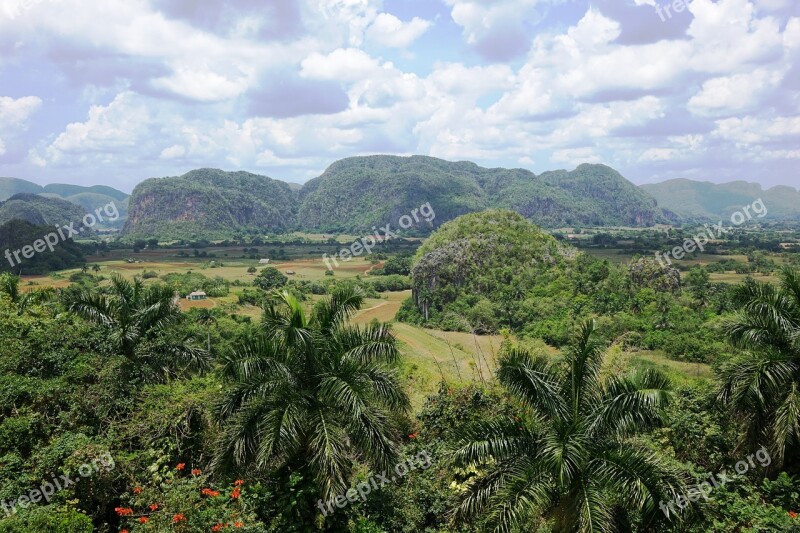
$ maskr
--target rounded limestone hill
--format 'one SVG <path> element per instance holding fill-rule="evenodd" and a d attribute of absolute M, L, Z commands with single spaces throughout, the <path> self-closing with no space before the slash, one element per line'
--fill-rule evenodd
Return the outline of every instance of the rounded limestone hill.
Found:
<path fill-rule="evenodd" d="M 497 329 L 507 308 L 524 299 L 536 285 L 548 284 L 560 278 L 565 266 L 576 256 L 575 250 L 562 244 L 517 213 L 506 210 L 490 210 L 465 215 L 444 224 L 419 248 L 412 270 L 412 298 L 403 308 L 400 319 L 436 325 L 445 329 L 471 329 L 483 332 L 491 332 Z M 458 321 L 467 323 L 459 327 Z"/>

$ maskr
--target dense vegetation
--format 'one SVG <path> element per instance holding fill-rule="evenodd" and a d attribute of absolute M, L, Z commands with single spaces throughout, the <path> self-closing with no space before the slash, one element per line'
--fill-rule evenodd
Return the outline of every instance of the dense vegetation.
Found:
<path fill-rule="evenodd" d="M 731 307 L 728 285 L 710 283 L 704 268 L 687 278 L 688 290 L 683 290 L 678 270 L 660 265 L 653 259 L 641 258 L 626 265 L 618 265 L 583 254 L 560 243 L 516 214 L 505 211 L 490 211 L 463 217 L 444 225 L 418 251 L 412 273 L 413 298 L 405 303 L 398 318 L 413 323 L 447 330 L 483 333 L 497 333 L 505 329 L 526 337 L 543 339 L 553 346 L 565 346 L 576 326 L 590 317 L 601 315 L 603 334 L 610 340 L 624 334 L 626 346 L 649 350 L 660 349 L 679 359 L 710 362 L 714 356 L 727 351 L 711 327 L 719 315 Z"/>
<path fill-rule="evenodd" d="M 122 233 L 135 237 L 145 236 L 168 240 L 203 238 L 227 238 L 239 231 L 262 233 L 293 229 L 312 232 L 360 233 L 379 231 L 389 223 L 395 232 L 400 218 L 428 203 L 434 216 L 418 217 L 411 232 L 425 234 L 435 227 L 462 214 L 500 207 L 514 210 L 542 225 L 554 227 L 573 224 L 644 225 L 670 221 L 671 214 L 661 211 L 651 197 L 610 168 L 600 165 L 583 165 L 571 172 L 550 172 L 537 176 L 525 170 L 487 169 L 468 162 L 451 162 L 429 157 L 370 156 L 345 159 L 334 163 L 319 177 L 308 182 L 297 192 L 285 183 L 243 172 L 232 173 L 208 169 L 197 170 L 180 177 L 146 180 L 135 189 L 131 198 L 130 217 Z"/>
<path fill-rule="evenodd" d="M 346 278 L 338 270 L 311 280 L 273 266 L 245 268 L 279 249 L 294 255 L 305 245 L 263 241 L 223 248 L 225 254 L 250 259 L 233 279 L 218 275 L 228 260 L 205 241 L 186 241 L 178 250 L 194 263 L 190 271 L 163 273 L 147 264 L 140 279 L 118 263 L 120 276 L 104 263 L 59 276 L 59 289 L 42 289 L 0 273 L 0 532 L 115 533 L 230 531 L 291 533 L 313 531 L 468 533 L 474 531 L 800 532 L 800 414 L 798 330 L 800 323 L 800 276 L 787 249 L 773 245 L 790 237 L 781 230 L 733 234 L 713 250 L 744 253 L 735 261 L 764 273 L 737 285 L 711 282 L 711 265 L 667 266 L 627 249 L 630 262 L 594 258 L 506 209 L 467 214 L 443 225 L 410 256 L 407 248 L 383 246 L 356 276 Z M 485 333 L 497 333 L 497 352 L 478 354 L 472 377 L 439 364 L 428 399 L 415 394 L 417 365 L 434 353 L 401 341 L 403 332 L 422 333 L 420 327 L 382 322 L 356 313 L 382 311 L 385 300 L 365 311 L 366 298 L 412 289 L 397 318 L 417 326 L 459 331 L 479 347 Z M 657 250 L 683 233 L 640 232 L 633 238 L 606 230 L 576 240 L 592 253 L 626 240 L 627 246 Z M 200 288 L 216 301 L 184 312 L 178 298 Z M 30 492 L 63 475 L 77 481 L 44 497 Z M 147 239 L 138 249 L 162 253 L 157 239 Z M 306 244 L 311 254 L 341 244 Z M 5 238 L 35 226 L 18 222 Z M 102 243 L 95 251 L 104 253 L 119 243 Z"/>
<path fill-rule="evenodd" d="M 211 169 L 198 169 L 179 177 L 146 180 L 137 186 L 130 199 L 129 216 L 122 233 L 134 237 L 158 238 L 164 240 L 194 239 L 199 237 L 214 238 L 225 238 L 239 231 L 255 231 L 259 234 L 270 232 L 281 232 L 291 227 L 296 209 L 296 193 L 285 183 L 245 172 L 230 173 Z"/>
<path fill-rule="evenodd" d="M 4 257 L 0 258 L 0 271 L 13 272 L 17 274 L 42 274 L 76 267 L 85 263 L 84 255 L 81 248 L 70 239 L 59 244 L 52 253 L 48 249 L 19 264 L 15 260 L 13 265 Z M 35 225 L 23 220 L 13 220 L 0 225 L 0 252 L 5 253 L 6 249 L 12 253 L 40 239 L 53 230 L 52 226 Z"/>
<path fill-rule="evenodd" d="M 93 212 L 98 208 L 103 207 L 112 202 L 117 206 L 120 215 L 118 220 L 99 224 L 97 228 L 121 228 L 127 218 L 128 194 L 111 187 L 99 185 L 87 187 L 83 186 L 63 184 L 49 184 L 43 187 L 29 181 L 10 178 L 0 178 L 0 203 L 18 194 L 37 195 L 46 198 L 66 201 L 81 207 L 86 212 Z M 29 217 L 25 219 L 34 222 Z"/>
<path fill-rule="evenodd" d="M 79 224 L 87 212 L 81 207 L 65 200 L 51 198 L 30 194 L 17 194 L 4 202 L 0 203 L 0 225 L 16 220 L 25 221 L 38 226 L 59 226 L 72 223 Z"/>

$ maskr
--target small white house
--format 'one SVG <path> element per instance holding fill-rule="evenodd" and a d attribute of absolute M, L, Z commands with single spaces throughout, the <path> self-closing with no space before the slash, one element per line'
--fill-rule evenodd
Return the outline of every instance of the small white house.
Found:
<path fill-rule="evenodd" d="M 259 264 L 262 265 L 266 265 L 270 263 L 270 259 L 266 258 L 268 259 L 260 259 Z"/>
<path fill-rule="evenodd" d="M 191 293 L 187 296 L 187 300 L 194 301 L 205 300 L 207 299 L 207 295 L 205 292 L 201 291 L 196 291 Z"/>

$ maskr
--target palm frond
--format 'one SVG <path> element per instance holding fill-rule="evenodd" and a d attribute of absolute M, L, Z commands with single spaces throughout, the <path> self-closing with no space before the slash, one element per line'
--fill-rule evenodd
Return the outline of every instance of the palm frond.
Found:
<path fill-rule="evenodd" d="M 561 416 L 567 411 L 561 394 L 560 376 L 557 370 L 546 357 L 534 357 L 526 351 L 514 349 L 510 351 L 501 358 L 497 375 L 498 381 L 519 400 L 529 407 L 546 416 Z"/>
<path fill-rule="evenodd" d="M 325 332 L 335 329 L 347 320 L 357 311 L 361 308 L 365 297 L 363 291 L 355 285 L 343 285 L 334 290 L 331 296 L 317 303 L 314 310 L 314 315 L 320 329 Z"/>

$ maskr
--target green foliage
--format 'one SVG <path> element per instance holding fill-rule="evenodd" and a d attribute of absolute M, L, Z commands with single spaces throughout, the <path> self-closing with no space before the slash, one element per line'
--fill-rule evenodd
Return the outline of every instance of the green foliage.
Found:
<path fill-rule="evenodd" d="M 268 291 L 282 287 L 287 284 L 288 278 L 277 269 L 273 267 L 265 267 L 253 281 L 253 285 L 263 290 Z"/>
<path fill-rule="evenodd" d="M 122 233 L 128 238 L 157 238 L 163 241 L 198 238 L 226 238 L 239 232 L 253 231 L 262 234 L 267 231 L 282 231 L 290 228 L 296 209 L 296 195 L 286 183 L 245 172 L 227 172 L 211 169 L 198 169 L 179 177 L 146 180 L 138 185 L 131 194 L 129 210 L 130 215 Z"/>
<path fill-rule="evenodd" d="M 0 226 L 14 220 L 21 220 L 37 226 L 47 226 L 52 230 L 53 226 L 74 223 L 76 229 L 80 227 L 85 213 L 83 208 L 67 201 L 53 198 L 47 198 L 32 194 L 17 194 L 4 202 L 0 203 Z"/>
<path fill-rule="evenodd" d="M 341 287 L 315 306 L 313 314 L 308 317 L 297 299 L 284 290 L 277 302 L 265 308 L 261 335 L 246 342 L 223 361 L 226 390 L 217 410 L 224 431 L 215 461 L 216 468 L 237 472 L 267 471 L 284 481 L 294 471 L 313 482 L 315 493 L 325 500 L 347 490 L 354 456 L 361 457 L 375 468 L 388 468 L 398 456 L 396 417 L 408 407 L 408 399 L 398 383 L 396 374 L 387 367 L 399 357 L 394 337 L 386 326 L 380 325 L 358 328 L 347 324 L 348 319 L 363 304 L 363 294 L 354 288 Z M 313 509 L 299 508 L 296 519 L 307 526 L 315 520 Z"/>
<path fill-rule="evenodd" d="M 52 271 L 74 268 L 86 262 L 80 247 L 70 239 L 59 243 L 51 253 L 48 248 L 43 252 L 34 254 L 32 258 L 26 259 L 19 255 L 22 262 L 18 264 L 15 258 L 13 268 L 6 257 L 0 257 L 0 271 L 12 271 L 16 273 L 33 274 L 46 274 Z M 30 245 L 55 230 L 52 226 L 40 225 L 35 225 L 23 220 L 12 220 L 0 225 L 0 254 L 8 250 L 12 253 Z"/>
<path fill-rule="evenodd" d="M 0 533 L 29 533 L 33 532 L 62 533 L 92 533 L 94 529 L 91 518 L 72 507 L 66 506 L 49 505 L 41 507 L 33 507 L 5 520 L 0 520 Z"/>
<path fill-rule="evenodd" d="M 800 334 L 800 271 L 788 266 L 782 270 L 780 287 L 750 280 L 735 291 L 734 300 L 741 310 L 725 326 L 726 333 L 735 346 L 749 351 L 727 364 L 722 371 L 719 398 L 741 422 L 743 440 L 752 444 L 763 442 L 769 443 L 770 450 L 779 464 L 797 465 L 800 454 L 800 354 L 796 342 Z"/>
<path fill-rule="evenodd" d="M 663 421 L 663 410 L 669 400 L 669 381 L 654 370 L 602 378 L 603 348 L 595 337 L 594 323 L 582 325 L 561 367 L 522 350 L 511 349 L 503 356 L 497 375 L 499 383 L 518 401 L 519 411 L 513 418 L 483 421 L 464 427 L 454 455 L 455 466 L 477 470 L 477 475 L 467 477 L 465 494 L 457 512 L 458 518 L 467 520 L 485 515 L 490 525 L 502 530 L 522 528 L 543 516 L 552 521 L 557 531 L 593 531 L 612 530 L 618 521 L 646 527 L 659 519 L 658 502 L 671 499 L 684 487 L 677 471 L 664 457 L 638 444 L 634 438 L 656 427 Z"/>
<path fill-rule="evenodd" d="M 191 271 L 184 273 L 171 273 L 161 276 L 161 279 L 179 294 L 182 298 L 195 291 L 200 290 L 207 293 L 208 297 L 223 297 L 228 295 L 230 290 L 230 281 L 220 277 L 209 278 L 198 272 Z"/>
<path fill-rule="evenodd" d="M 178 533 L 230 530 L 245 533 L 264 533 L 269 530 L 257 521 L 251 502 L 253 489 L 241 480 L 225 485 L 215 483 L 199 470 L 194 470 L 182 463 L 171 468 L 157 465 L 150 469 L 151 474 L 144 484 L 133 486 L 126 495 L 125 503 L 115 509 L 121 519 L 123 527 L 133 533 L 172 531 Z"/>

